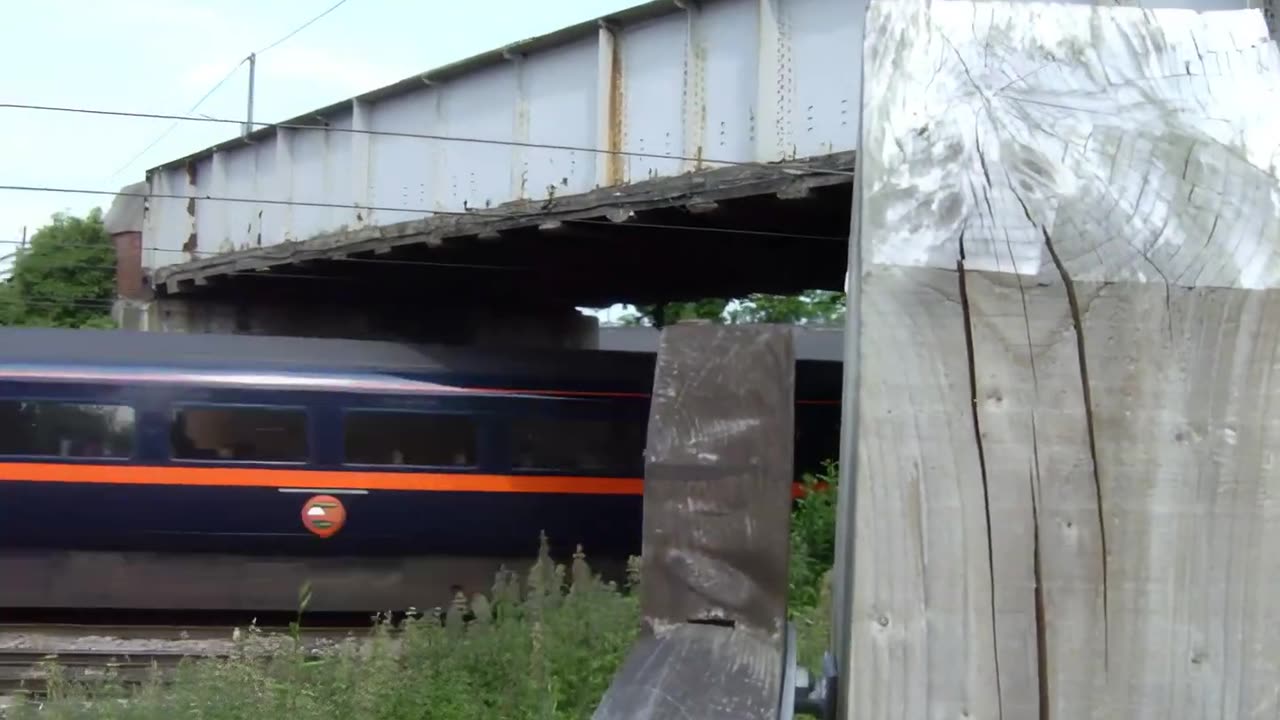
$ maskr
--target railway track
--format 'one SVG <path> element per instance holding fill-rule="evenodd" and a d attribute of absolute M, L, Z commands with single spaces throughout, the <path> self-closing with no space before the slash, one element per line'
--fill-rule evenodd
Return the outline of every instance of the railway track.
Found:
<path fill-rule="evenodd" d="M 55 671 L 60 679 L 74 682 L 108 680 L 124 685 L 146 682 L 157 672 L 162 680 L 185 659 L 224 658 L 236 653 L 264 656 L 288 646 L 287 627 L 258 627 L 255 632 L 239 626 L 184 625 L 179 626 L 116 624 L 23 623 L 19 624 L 0 624 L 0 718 L 5 717 L 4 708 L 23 699 L 43 696 Z M 320 654 L 345 639 L 362 637 L 370 632 L 369 626 L 299 628 L 299 639 L 306 652 Z"/>
<path fill-rule="evenodd" d="M 205 641 L 232 641 L 238 633 L 244 635 L 249 633 L 248 624 L 211 625 L 207 624 L 168 625 L 154 624 L 45 623 L 0 623 L 0 649 L 7 647 L 6 643 L 24 642 L 35 643 L 85 642 L 101 639 L 116 641 L 154 641 L 158 642 Z M 325 626 L 309 627 L 304 625 L 298 630 L 303 638 L 327 638 L 366 633 L 371 629 L 370 625 Z M 263 635 L 283 635 L 290 631 L 288 625 L 256 625 L 256 630 Z"/>
<path fill-rule="evenodd" d="M 52 673 L 48 663 L 55 663 L 64 679 L 72 681 L 111 679 L 126 683 L 139 683 L 148 679 L 153 670 L 163 672 L 176 667 L 183 658 L 194 656 L 190 653 L 158 651 L 128 654 L 107 650 L 86 650 L 52 653 L 21 649 L 0 651 L 0 693 L 16 694 L 22 692 L 38 694 L 44 691 Z"/>
<path fill-rule="evenodd" d="M 8 707 L 45 697 L 55 673 L 60 680 L 74 682 L 108 681 L 125 686 L 145 682 L 157 674 L 162 682 L 185 659 L 217 659 L 236 655 L 265 656 L 291 647 L 292 632 L 288 622 L 297 618 L 295 614 L 269 613 L 260 619 L 245 613 L 132 613 L 106 612 L 70 613 L 37 611 L 9 614 L 10 622 L 0 624 L 0 720 L 9 716 Z M 321 656 L 345 641 L 367 637 L 373 629 L 373 616 L 352 613 L 330 614 L 311 614 L 296 631 L 303 650 L 311 656 Z M 381 617 L 391 635 L 396 635 L 404 613 Z"/>

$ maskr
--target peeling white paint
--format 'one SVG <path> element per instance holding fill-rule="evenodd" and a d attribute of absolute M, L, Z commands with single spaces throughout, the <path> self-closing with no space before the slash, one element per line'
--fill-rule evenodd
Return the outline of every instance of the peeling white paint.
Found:
<path fill-rule="evenodd" d="M 868 33 L 896 39 L 875 44 L 884 50 L 867 58 L 866 146 L 860 159 L 867 188 L 862 237 L 877 238 L 865 251 L 871 273 L 876 265 L 956 267 L 963 253 L 965 268 L 1036 276 L 1048 261 L 1046 234 L 1073 280 L 1163 280 L 1172 283 L 1258 288 L 1280 281 L 1280 112 L 1280 57 L 1258 10 L 1207 12 L 1031 3 L 943 1 L 926 8 L 919 2 L 873 4 L 867 16 Z M 1226 245 L 1205 242 L 1225 231 L 1243 239 Z M 1113 239 L 1100 245 L 1090 239 L 1100 235 Z"/>

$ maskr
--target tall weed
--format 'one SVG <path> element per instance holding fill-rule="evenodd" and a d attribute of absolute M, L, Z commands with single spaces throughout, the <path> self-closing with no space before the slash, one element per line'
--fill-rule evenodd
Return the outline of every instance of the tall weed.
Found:
<path fill-rule="evenodd" d="M 245 633 L 245 650 L 227 658 L 185 661 L 162 686 L 158 674 L 152 682 L 130 686 L 115 682 L 69 682 L 55 672 L 48 697 L 39 705 L 18 706 L 12 717 L 51 720 L 106 718 L 113 720 L 153 720 L 190 717 L 212 720 L 356 718 L 458 720 L 480 718 L 508 720 L 565 720 L 590 717 L 639 628 L 638 606 L 632 594 L 600 580 L 591 571 L 580 551 L 573 560 L 572 571 L 553 563 L 544 546 L 534 566 L 524 577 L 524 588 L 514 573 L 500 573 L 490 598 L 456 598 L 443 623 L 432 614 L 406 619 L 395 631 L 382 619 L 366 634 L 337 644 L 319 656 L 302 648 L 296 627 L 278 639 L 285 649 L 263 658 L 246 651 L 256 632 Z"/>
<path fill-rule="evenodd" d="M 789 592 L 788 603 L 793 612 L 808 610 L 818 606 L 821 599 L 824 577 L 833 567 L 835 554 L 836 504 L 838 473 L 836 463 L 828 461 L 820 474 L 806 474 L 802 479 L 806 492 L 795 501 L 791 520 L 789 580 Z"/>

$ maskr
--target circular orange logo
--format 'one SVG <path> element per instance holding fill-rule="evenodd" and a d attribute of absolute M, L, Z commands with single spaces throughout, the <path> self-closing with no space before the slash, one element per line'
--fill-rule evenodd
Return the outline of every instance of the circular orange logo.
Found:
<path fill-rule="evenodd" d="M 336 534 L 344 525 L 346 518 L 345 508 L 337 498 L 327 495 L 319 495 L 311 498 L 304 504 L 301 515 L 303 524 L 308 530 L 319 537 L 326 538 Z"/>

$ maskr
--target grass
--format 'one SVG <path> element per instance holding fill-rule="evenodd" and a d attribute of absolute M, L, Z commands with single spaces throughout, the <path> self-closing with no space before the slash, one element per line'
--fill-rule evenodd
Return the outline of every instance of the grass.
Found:
<path fill-rule="evenodd" d="M 88 683 L 66 680 L 54 669 L 42 707 L 21 706 L 12 716 L 44 719 L 101 718 L 125 720 L 156 720 L 189 717 L 211 720 L 340 718 L 469 718 L 552 719 L 589 717 L 636 633 L 639 615 L 633 588 L 617 588 L 592 576 L 583 557 L 576 557 L 568 570 L 553 565 L 544 552 L 520 583 L 514 573 L 500 574 L 490 595 L 454 602 L 442 624 L 433 614 L 405 620 L 394 633 L 381 621 L 360 641 L 337 644 L 320 654 L 303 650 L 296 628 L 283 650 L 262 658 L 250 653 L 256 632 L 244 633 L 232 657 L 184 662 L 165 683 L 158 674 L 138 687 L 97 680 Z"/>
<path fill-rule="evenodd" d="M 252 629 L 239 641 L 243 651 L 226 658 L 185 662 L 164 682 L 158 674 L 139 686 L 95 679 L 90 683 L 69 681 L 53 667 L 46 700 L 40 705 L 19 706 L 10 716 L 46 720 L 93 718 L 129 720 L 289 718 L 295 720 L 343 718 L 545 720 L 589 718 L 638 631 L 638 565 L 633 563 L 627 584 L 621 588 L 595 577 L 580 552 L 567 567 L 553 563 L 544 545 L 527 574 L 500 573 L 489 595 L 456 600 L 442 624 L 434 615 L 405 620 L 395 633 L 380 621 L 362 641 L 337 644 L 318 655 L 302 648 L 296 623 L 282 650 L 262 658 L 248 652 L 258 633 Z M 800 662 L 817 671 L 827 643 L 829 609 L 829 573 L 834 552 L 835 492 L 811 493 L 798 501 L 793 517 L 789 612 L 798 629 Z M 818 477 L 805 478 L 808 484 L 835 483 L 834 465 Z M 299 603 L 304 609 L 309 598 L 304 592 Z"/>
<path fill-rule="evenodd" d="M 788 611 L 797 633 L 797 661 L 816 673 L 821 670 L 823 653 L 827 650 L 830 632 L 832 568 L 834 564 L 836 523 L 836 489 L 838 485 L 838 469 L 835 463 L 829 461 L 819 475 L 805 475 L 804 483 L 808 492 L 796 500 L 791 519 L 788 602 Z M 814 492 L 824 485 L 826 492 Z"/>

